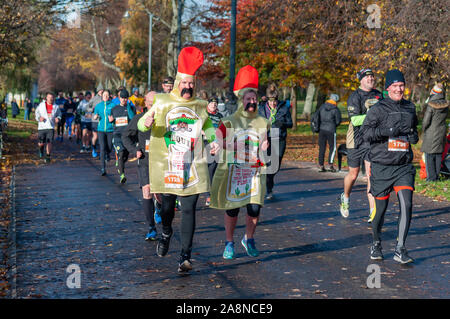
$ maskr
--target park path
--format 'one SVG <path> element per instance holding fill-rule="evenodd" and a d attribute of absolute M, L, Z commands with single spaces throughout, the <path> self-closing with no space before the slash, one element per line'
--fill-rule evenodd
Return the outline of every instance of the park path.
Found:
<path fill-rule="evenodd" d="M 436 202 L 418 195 L 414 199 L 414 214 L 407 244 L 410 254 L 416 261 L 413 265 L 401 266 L 392 260 L 397 227 L 398 203 L 392 199 L 386 217 L 383 236 L 385 260 L 377 263 L 381 271 L 381 288 L 368 289 L 367 284 L 367 267 L 373 263 L 368 256 L 371 241 L 370 226 L 367 222 L 368 208 L 363 182 L 358 181 L 351 198 L 352 207 L 349 219 L 343 219 L 338 212 L 338 198 L 341 191 L 344 173 L 318 173 L 313 164 L 286 162 L 276 179 L 275 198 L 264 206 L 255 238 L 261 254 L 258 258 L 248 257 L 239 242 L 244 232 L 245 213 L 241 212 L 235 236 L 237 258 L 226 262 L 221 258 L 224 242 L 223 212 L 207 208 L 204 204 L 205 196 L 201 196 L 198 204 L 197 223 L 193 253 L 194 270 L 190 276 L 183 277 L 177 276 L 177 259 L 180 248 L 179 235 L 179 212 L 174 221 L 175 232 L 168 255 L 162 259 L 155 255 L 156 243 L 143 241 L 147 228 L 141 205 L 141 196 L 137 180 L 136 162 L 127 163 L 126 172 L 128 180 L 125 185 L 120 185 L 111 161 L 108 166 L 108 176 L 100 177 L 99 162 L 88 154 L 79 154 L 77 146 L 72 142 L 56 143 L 54 161 L 48 165 L 23 165 L 15 168 L 14 185 L 15 259 L 13 293 L 14 298 L 233 298 L 450 298 L 449 280 L 450 254 L 449 236 L 450 204 L 446 202 Z M 70 274 L 65 269 L 75 263 L 81 270 L 81 288 L 68 288 L 66 281 Z"/>

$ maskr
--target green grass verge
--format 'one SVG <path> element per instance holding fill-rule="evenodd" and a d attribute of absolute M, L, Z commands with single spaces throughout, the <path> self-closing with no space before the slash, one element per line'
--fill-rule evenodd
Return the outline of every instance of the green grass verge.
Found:
<path fill-rule="evenodd" d="M 419 172 L 420 168 L 418 168 L 415 180 L 415 192 L 434 199 L 442 201 L 443 200 L 450 201 L 450 179 L 445 180 L 441 179 L 440 181 L 432 182 L 427 182 L 419 177 Z"/>

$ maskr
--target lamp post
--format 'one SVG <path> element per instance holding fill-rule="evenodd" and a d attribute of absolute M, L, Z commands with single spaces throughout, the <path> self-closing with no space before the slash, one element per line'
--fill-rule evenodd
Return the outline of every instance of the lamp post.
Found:
<path fill-rule="evenodd" d="M 153 17 L 160 21 L 165 25 L 170 28 L 170 26 L 168 23 L 156 16 L 145 7 L 141 8 L 146 12 L 149 17 L 149 44 L 148 49 L 149 47 L 148 66 L 148 75 L 147 86 L 150 91 L 151 89 L 151 82 L 152 62 L 152 35 Z M 130 16 L 129 11 L 135 11 L 133 10 L 125 11 L 124 18 L 129 18 Z"/>
<path fill-rule="evenodd" d="M 229 90 L 232 94 L 233 90 L 234 83 L 235 77 L 235 67 L 236 45 L 236 12 L 237 0 L 231 0 L 231 20 L 230 41 L 230 68 L 229 70 L 230 74 L 229 79 Z"/>

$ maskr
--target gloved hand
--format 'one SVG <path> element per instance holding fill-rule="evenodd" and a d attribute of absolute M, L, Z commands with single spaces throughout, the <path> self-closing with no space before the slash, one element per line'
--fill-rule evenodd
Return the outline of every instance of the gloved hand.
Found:
<path fill-rule="evenodd" d="M 395 137 L 400 135 L 400 128 L 397 126 L 393 126 L 395 127 L 380 127 L 379 130 L 380 135 L 386 137 Z"/>

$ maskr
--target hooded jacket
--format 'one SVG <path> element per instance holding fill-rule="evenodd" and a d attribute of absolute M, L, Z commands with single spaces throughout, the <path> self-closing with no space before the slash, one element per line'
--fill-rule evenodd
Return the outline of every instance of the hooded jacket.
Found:
<path fill-rule="evenodd" d="M 341 113 L 336 104 L 333 104 L 334 101 L 328 101 L 321 105 L 319 109 L 319 119 L 320 117 L 319 123 L 320 131 L 336 132 L 336 128 L 341 122 Z"/>
<path fill-rule="evenodd" d="M 403 99 L 397 102 L 387 97 L 371 107 L 366 116 L 361 129 L 361 133 L 365 142 L 370 143 L 369 158 L 370 162 L 386 165 L 401 165 L 411 163 L 413 159 L 413 153 L 410 145 L 418 143 L 417 123 L 418 123 L 414 104 L 409 101 Z M 403 150 L 396 149 L 395 145 L 400 142 L 406 142 L 403 147 Z M 390 134 L 386 132 L 394 132 L 397 134 Z"/>
<path fill-rule="evenodd" d="M 421 151 L 425 153 L 432 154 L 443 153 L 446 140 L 446 120 L 449 109 L 449 102 L 445 100 L 445 96 L 441 93 L 432 96 L 429 101 L 423 119 L 422 126 L 423 136 L 422 134 L 423 141 Z"/>

